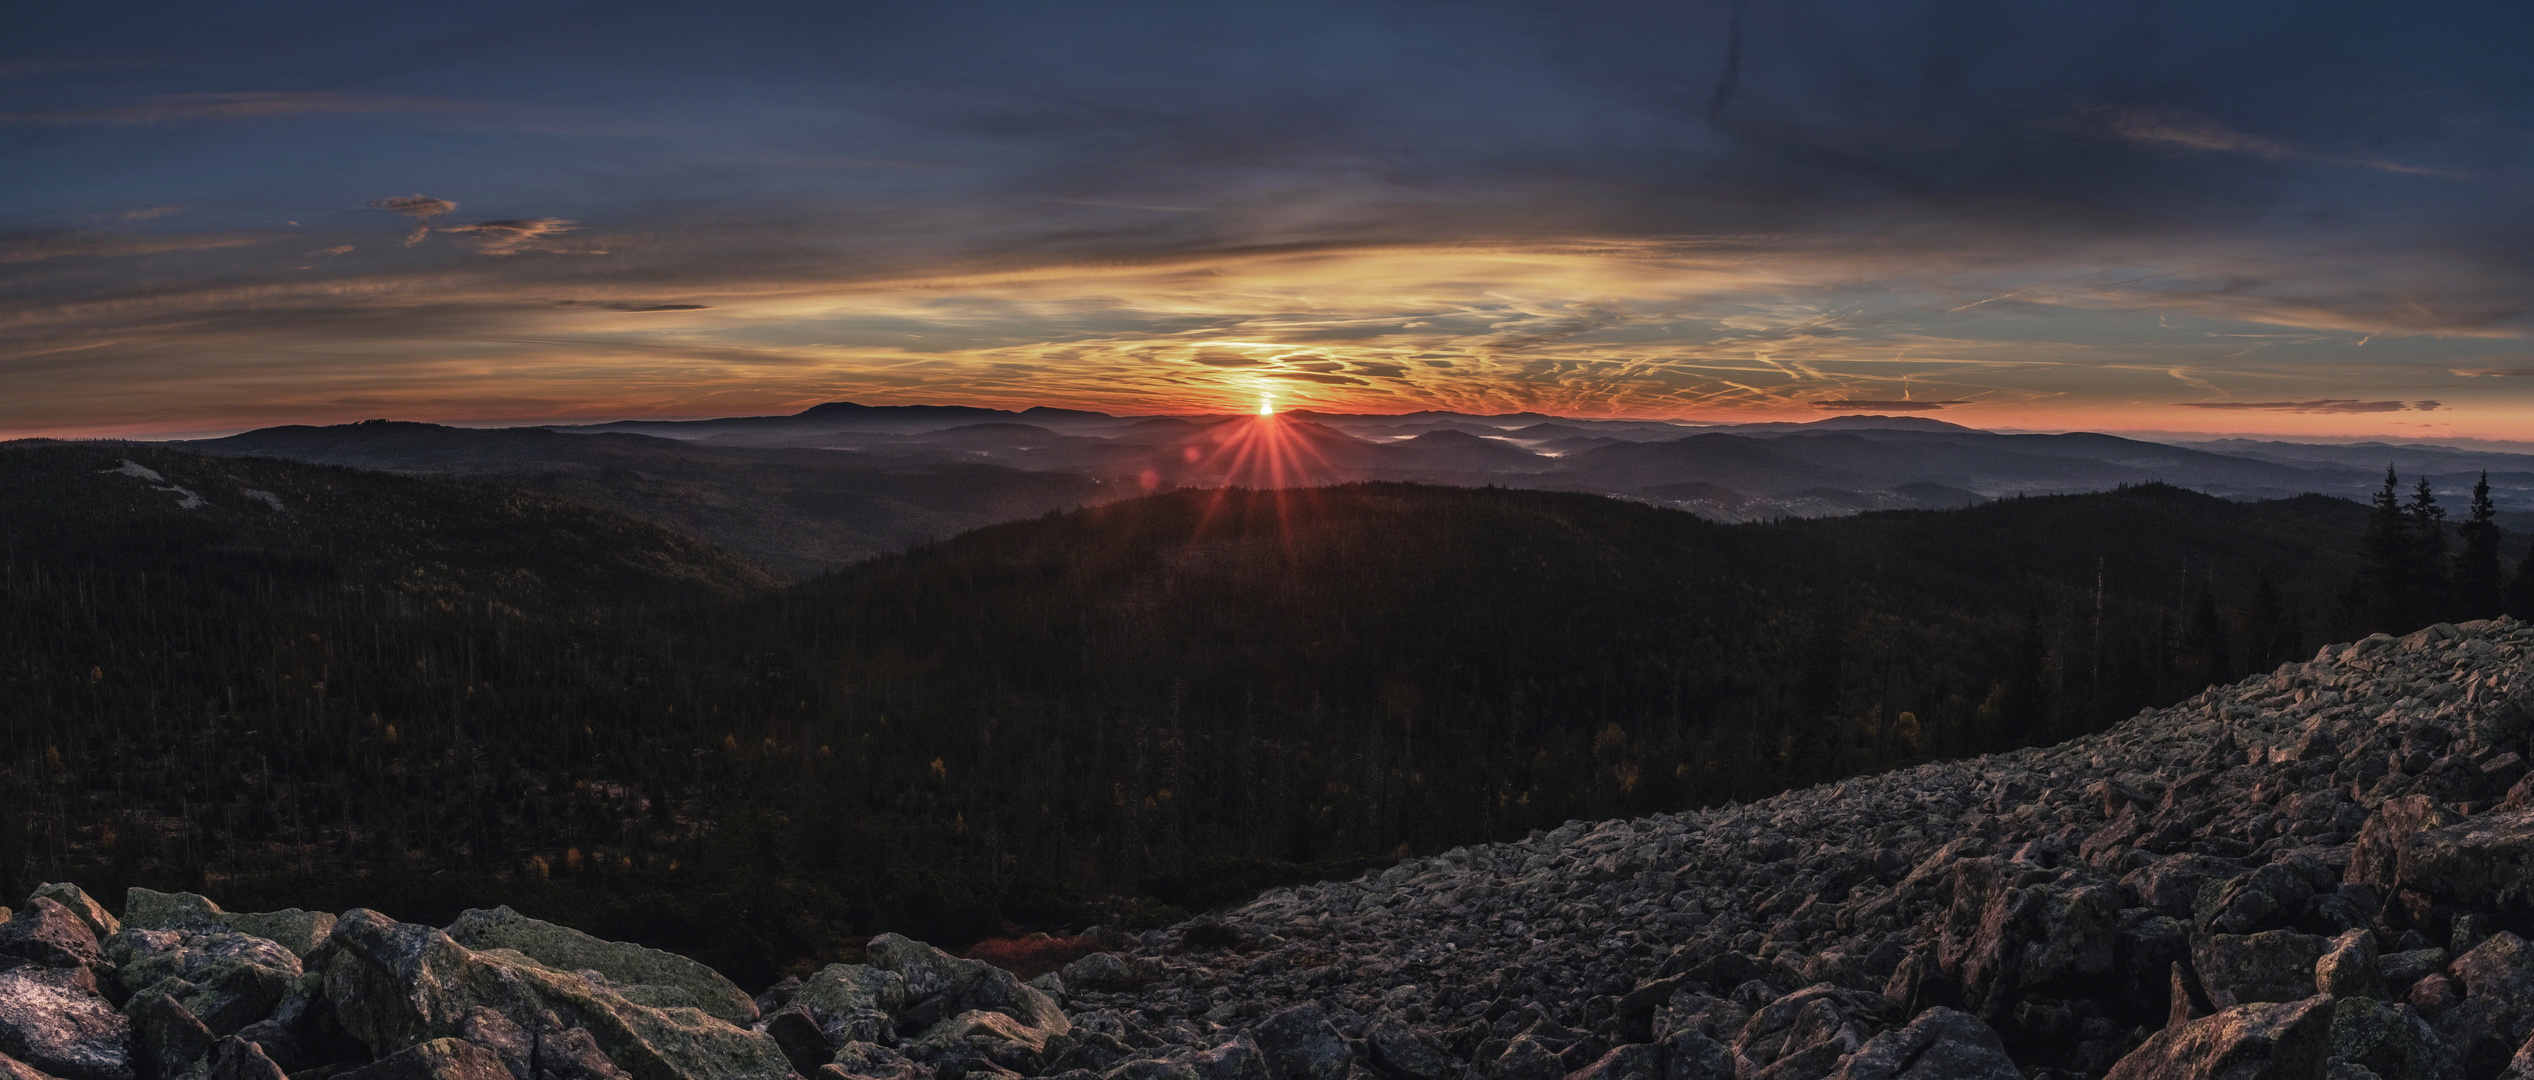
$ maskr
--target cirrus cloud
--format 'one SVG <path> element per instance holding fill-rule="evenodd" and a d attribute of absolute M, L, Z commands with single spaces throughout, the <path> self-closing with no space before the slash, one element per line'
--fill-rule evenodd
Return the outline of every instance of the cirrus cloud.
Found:
<path fill-rule="evenodd" d="M 1926 411 L 1971 404 L 1969 400 L 1943 400 L 1939 401 L 1864 399 L 1841 399 L 1810 402 L 1813 408 L 1840 411 Z"/>
<path fill-rule="evenodd" d="M 443 226 L 438 231 L 448 234 L 456 234 L 475 243 L 479 252 L 489 255 L 506 256 L 532 250 L 553 250 L 539 248 L 540 242 L 551 236 L 576 229 L 577 222 L 555 218 L 535 218 L 531 219 L 502 219 L 455 226 Z"/>
<path fill-rule="evenodd" d="M 2311 414 L 2351 414 L 2411 411 L 2434 411 L 2442 407 L 2442 403 L 2434 400 L 2408 402 L 2398 401 L 2367 401 L 2352 399 L 2323 399 L 2303 401 L 2176 403 L 2180 407 L 2215 410 L 2250 411 L 2266 411 Z"/>
<path fill-rule="evenodd" d="M 410 196 L 382 198 L 369 201 L 366 205 L 371 208 L 407 217 L 415 222 L 414 231 L 408 235 L 405 242 L 408 247 L 417 244 L 430 234 L 430 220 L 454 211 L 457 206 L 455 202 L 416 193 Z"/>

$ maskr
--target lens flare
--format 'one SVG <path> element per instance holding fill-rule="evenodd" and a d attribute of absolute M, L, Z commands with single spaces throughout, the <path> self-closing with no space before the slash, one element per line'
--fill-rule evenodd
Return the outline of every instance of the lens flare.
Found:
<path fill-rule="evenodd" d="M 1177 483 L 1215 487 L 1215 492 L 1205 502 L 1194 531 L 1203 536 L 1215 525 L 1218 515 L 1248 513 L 1240 507 L 1255 507 L 1250 492 L 1266 493 L 1265 504 L 1286 526 L 1280 528 L 1289 547 L 1292 540 L 1288 518 L 1319 502 L 1319 488 L 1360 478 L 1361 464 L 1350 451 L 1355 440 L 1306 420 L 1287 420 L 1274 413 L 1272 400 L 1267 400 L 1257 416 L 1219 421 L 1183 444 L 1184 466 L 1173 470 Z"/>

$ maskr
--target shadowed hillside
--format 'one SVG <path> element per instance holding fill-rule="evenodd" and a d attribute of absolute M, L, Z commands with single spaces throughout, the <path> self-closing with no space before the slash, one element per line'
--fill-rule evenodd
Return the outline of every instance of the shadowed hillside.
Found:
<path fill-rule="evenodd" d="M 760 975 L 881 928 L 948 940 L 1120 915 L 1097 897 L 1122 894 L 1154 918 L 1285 881 L 1561 821 L 1748 799 L 1804 782 L 2085 731 L 2320 641 L 2364 510 L 2332 499 L 2240 505 L 2163 487 L 1781 525 L 1734 525 L 1590 495 L 1379 484 L 1284 492 L 1182 491 L 982 530 L 781 591 L 711 549 L 608 513 L 491 488 L 109 445 L 10 449 L 7 533 L 0 708 L 16 719 L 0 768 L 15 805 L 36 808 L 0 838 L 0 863 L 26 879 L 217 889 L 238 902 L 350 907 L 389 895 L 418 918 L 505 901 Z"/>

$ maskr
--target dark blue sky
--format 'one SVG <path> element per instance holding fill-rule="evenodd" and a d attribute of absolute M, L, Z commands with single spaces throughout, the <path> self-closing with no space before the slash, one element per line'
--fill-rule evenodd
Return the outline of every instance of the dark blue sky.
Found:
<path fill-rule="evenodd" d="M 1907 401 L 1984 424 L 2500 436 L 2534 431 L 2534 207 L 2531 18 L 2520 5 L 1809 3 L 1680 3 L 697 5 L 13 5 L 0 53 L 0 431 L 196 430 L 377 415 L 456 420 L 755 411 L 836 398 L 1196 411 L 1250 403 L 1715 417 L 1808 414 L 1843 401 Z"/>

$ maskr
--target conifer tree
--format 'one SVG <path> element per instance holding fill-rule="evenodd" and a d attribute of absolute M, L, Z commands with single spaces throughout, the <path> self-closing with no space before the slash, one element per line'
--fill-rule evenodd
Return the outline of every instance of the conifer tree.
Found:
<path fill-rule="evenodd" d="M 2509 582 L 2505 598 L 2507 614 L 2521 620 L 2534 621 L 2534 546 L 2530 546 L 2527 555 L 2521 560 Z"/>
<path fill-rule="evenodd" d="M 2452 605 L 2452 588 L 2448 570 L 2448 547 L 2445 529 L 2446 513 L 2438 504 L 2429 479 L 2423 475 L 2416 483 L 2406 510 L 2413 532 L 2410 592 L 2411 620 L 2402 625 L 2403 632 L 2415 627 L 2411 624 L 2446 618 Z"/>
<path fill-rule="evenodd" d="M 2288 659 L 2301 637 L 2294 618 L 2288 612 L 2266 569 L 2259 572 L 2242 616 L 2243 630 L 2241 636 L 2251 670 L 2267 670 Z"/>
<path fill-rule="evenodd" d="M 2220 681 L 2231 673 L 2232 661 L 2224 623 L 2217 608 L 2212 583 L 2204 580 L 2192 586 L 2187 604 L 2189 612 L 2182 629 L 2177 666 L 2182 685 L 2203 684 Z"/>
<path fill-rule="evenodd" d="M 2503 579 L 2499 556 L 2500 530 L 2495 521 L 2495 506 L 2490 496 L 2486 469 L 2474 487 L 2468 517 L 2458 528 L 2461 548 L 2456 557 L 2453 579 L 2454 615 L 2461 619 L 2480 619 L 2499 613 L 2503 607 Z"/>
<path fill-rule="evenodd" d="M 2360 543 L 2358 571 L 2348 599 L 2358 633 L 2410 630 L 2416 605 L 2412 601 L 2414 530 L 2400 499 L 2398 476 L 2389 464 L 2383 487 L 2375 494 L 2367 524 Z"/>

